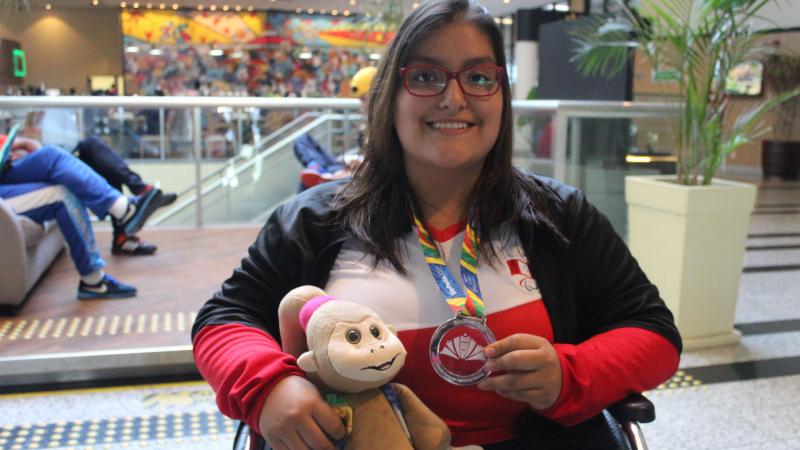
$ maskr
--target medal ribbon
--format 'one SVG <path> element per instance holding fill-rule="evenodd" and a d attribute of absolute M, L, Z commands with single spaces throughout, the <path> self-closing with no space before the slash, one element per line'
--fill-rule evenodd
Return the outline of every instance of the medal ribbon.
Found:
<path fill-rule="evenodd" d="M 425 260 L 440 291 L 445 298 L 447 303 L 454 312 L 463 315 L 480 318 L 484 317 L 484 306 L 477 276 L 477 250 L 478 238 L 468 219 L 461 248 L 460 267 L 460 272 L 466 291 L 459 285 L 443 259 L 435 242 L 421 220 L 414 214 L 419 240 Z"/>

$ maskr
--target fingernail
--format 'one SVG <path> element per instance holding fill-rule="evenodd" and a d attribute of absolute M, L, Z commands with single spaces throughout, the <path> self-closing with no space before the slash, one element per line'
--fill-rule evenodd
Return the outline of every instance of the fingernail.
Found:
<path fill-rule="evenodd" d="M 496 350 L 492 347 L 485 347 L 484 349 L 484 353 L 485 353 L 487 357 L 491 358 L 495 356 L 496 352 Z"/>

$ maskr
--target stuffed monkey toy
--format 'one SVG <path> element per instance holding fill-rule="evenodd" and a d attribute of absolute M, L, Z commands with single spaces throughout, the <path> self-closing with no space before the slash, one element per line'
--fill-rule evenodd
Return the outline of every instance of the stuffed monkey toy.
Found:
<path fill-rule="evenodd" d="M 341 416 L 349 434 L 337 449 L 355 450 L 450 449 L 450 432 L 445 423 L 423 404 L 421 400 L 406 386 L 390 382 L 403 366 L 407 352 L 392 327 L 386 325 L 374 311 L 360 304 L 336 299 L 326 295 L 324 291 L 312 286 L 303 286 L 289 292 L 282 300 L 279 308 L 280 328 L 283 350 L 297 358 L 299 366 Z"/>

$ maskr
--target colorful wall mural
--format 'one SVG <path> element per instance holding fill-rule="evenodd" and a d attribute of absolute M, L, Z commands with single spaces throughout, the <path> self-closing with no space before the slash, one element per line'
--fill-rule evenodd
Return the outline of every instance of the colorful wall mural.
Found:
<path fill-rule="evenodd" d="M 271 96 L 338 96 L 344 83 L 360 68 L 374 63 L 370 56 L 381 52 L 394 33 L 384 25 L 366 21 L 359 17 L 319 16 L 281 12 L 179 12 L 124 10 L 121 15 L 124 44 L 125 90 L 127 95 L 248 95 Z"/>

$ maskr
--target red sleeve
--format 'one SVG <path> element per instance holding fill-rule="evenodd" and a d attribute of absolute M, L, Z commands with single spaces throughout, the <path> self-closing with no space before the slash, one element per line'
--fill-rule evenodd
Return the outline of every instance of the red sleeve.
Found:
<path fill-rule="evenodd" d="M 200 373 L 216 392 L 216 400 L 219 410 L 227 416 L 242 420 L 254 430 L 260 432 L 258 425 L 260 412 L 264 402 L 273 387 L 281 380 L 290 375 L 306 376 L 297 366 L 295 358 L 283 352 L 275 339 L 260 329 L 240 324 L 209 325 L 200 330 L 194 340 L 193 351 L 195 362 Z"/>
<path fill-rule="evenodd" d="M 666 339 L 660 335 L 640 328 L 627 327 L 612 330 L 595 336 L 580 344 L 554 344 L 560 361 L 562 374 L 562 390 L 554 406 L 538 413 L 565 426 L 573 426 L 595 416 L 608 406 L 632 393 L 637 393 L 652 389 L 671 377 L 678 368 L 679 356 L 677 349 Z"/>

